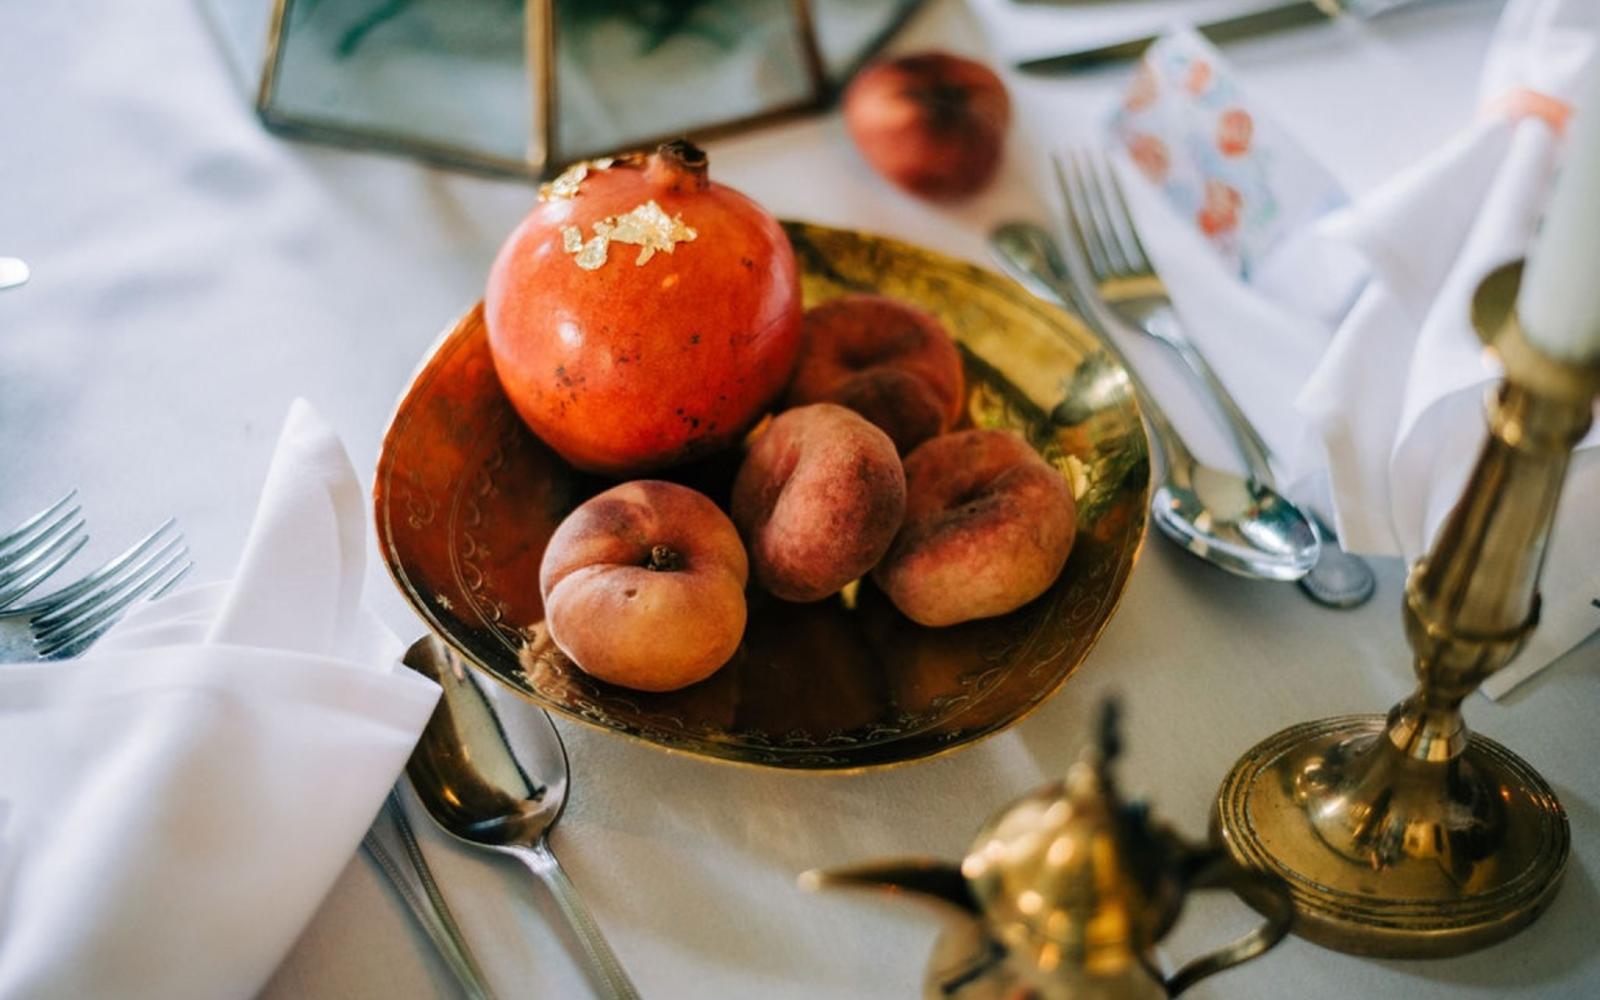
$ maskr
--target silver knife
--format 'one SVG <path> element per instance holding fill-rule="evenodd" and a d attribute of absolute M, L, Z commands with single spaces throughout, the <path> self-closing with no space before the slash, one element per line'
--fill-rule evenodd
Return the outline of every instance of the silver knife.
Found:
<path fill-rule="evenodd" d="M 382 810 L 363 840 L 362 847 L 384 873 L 436 947 L 447 965 L 455 975 L 467 1000 L 495 1000 L 435 880 L 407 819 L 397 784 L 388 797 Z M 409 780 L 402 774 L 400 784 Z"/>
<path fill-rule="evenodd" d="M 1364 20 L 1403 7 L 1416 6 L 1431 0 L 1290 0 L 1267 8 L 1196 25 L 1195 29 L 1213 43 L 1223 43 L 1308 24 L 1323 23 L 1346 16 Z M 1037 73 L 1069 72 L 1138 58 L 1160 35 L 1147 35 L 1122 41 L 1054 55 L 1020 60 L 1015 65 L 1018 70 Z"/>

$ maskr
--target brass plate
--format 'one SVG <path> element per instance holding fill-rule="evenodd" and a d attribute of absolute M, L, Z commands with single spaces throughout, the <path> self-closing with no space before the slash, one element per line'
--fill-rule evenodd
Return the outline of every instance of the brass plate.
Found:
<path fill-rule="evenodd" d="M 567 467 L 521 424 L 498 388 L 479 306 L 467 314 L 436 344 L 401 400 L 382 444 L 373 494 L 380 549 L 397 584 L 423 619 L 470 661 L 552 711 L 674 750 L 742 763 L 797 769 L 856 769 L 922 758 L 964 745 L 1016 722 L 1056 691 L 1089 652 L 1117 606 L 1145 534 L 1149 487 L 1148 447 L 1135 401 L 1128 393 L 1073 428 L 1049 421 L 1084 358 L 1099 352 L 1096 339 L 1078 320 L 989 272 L 898 241 L 837 229 L 789 222 L 809 306 L 850 291 L 877 291 L 915 304 L 939 316 L 958 339 L 967 367 L 971 424 L 1017 429 L 1074 484 L 1080 508 L 1079 538 L 1062 576 L 1047 594 L 1007 616 L 944 629 L 925 629 L 902 617 L 869 582 L 816 605 L 789 605 L 752 591 L 747 637 L 732 661 L 709 680 L 677 692 L 656 695 L 613 687 L 583 675 L 551 644 L 543 627 L 537 575 L 545 543 L 566 512 L 608 484 Z M 724 502 L 738 456 L 670 474 Z"/>

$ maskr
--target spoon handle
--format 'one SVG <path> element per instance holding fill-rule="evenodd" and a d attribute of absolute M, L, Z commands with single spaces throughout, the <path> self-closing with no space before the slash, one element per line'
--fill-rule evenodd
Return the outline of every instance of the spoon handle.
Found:
<path fill-rule="evenodd" d="M 620 1000 L 638 1000 L 638 993 L 577 890 L 564 871 L 543 837 L 529 847 L 516 846 L 512 851 L 547 886 L 582 947 L 589 971 L 605 997 Z"/>
<path fill-rule="evenodd" d="M 1150 328 L 1160 331 L 1156 337 L 1172 348 L 1210 396 L 1224 417 L 1224 421 L 1234 438 L 1252 479 L 1264 486 L 1275 489 L 1276 483 L 1271 464 L 1271 453 L 1267 445 L 1204 356 L 1187 337 L 1173 309 L 1168 307 L 1157 311 L 1147 322 Z"/>

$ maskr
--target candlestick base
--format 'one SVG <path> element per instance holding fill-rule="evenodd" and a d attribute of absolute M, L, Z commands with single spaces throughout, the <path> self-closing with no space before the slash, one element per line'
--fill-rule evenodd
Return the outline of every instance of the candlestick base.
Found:
<path fill-rule="evenodd" d="M 1459 753 L 1447 759 L 1423 760 L 1393 744 L 1395 714 L 1387 727 L 1383 715 L 1360 715 L 1313 721 L 1281 731 L 1248 751 L 1230 772 L 1219 793 L 1214 821 L 1228 850 L 1239 863 L 1279 875 L 1289 884 L 1296 911 L 1294 933 L 1324 946 L 1348 953 L 1395 958 L 1443 957 L 1474 950 L 1514 934 L 1537 917 L 1553 898 L 1567 863 L 1570 835 L 1566 817 L 1554 794 L 1532 767 L 1496 742 L 1472 733 Z"/>

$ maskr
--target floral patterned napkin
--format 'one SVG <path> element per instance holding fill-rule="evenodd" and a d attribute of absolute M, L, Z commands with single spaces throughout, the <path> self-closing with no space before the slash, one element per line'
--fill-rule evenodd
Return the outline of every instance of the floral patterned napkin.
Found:
<path fill-rule="evenodd" d="M 1273 254 L 1307 232 L 1311 223 L 1347 202 L 1338 182 L 1282 128 L 1247 97 L 1216 49 L 1191 29 L 1180 29 L 1166 35 L 1149 49 L 1109 123 L 1112 135 L 1143 174 L 1160 189 L 1179 214 L 1193 222 L 1246 282 L 1251 281 Z"/>

